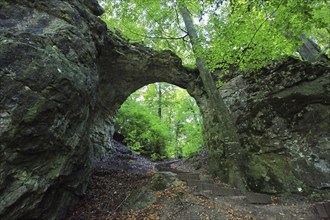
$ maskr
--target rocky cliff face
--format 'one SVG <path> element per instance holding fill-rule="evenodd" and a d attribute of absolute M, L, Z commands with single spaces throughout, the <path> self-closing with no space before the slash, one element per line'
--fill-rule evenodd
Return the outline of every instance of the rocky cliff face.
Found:
<path fill-rule="evenodd" d="M 102 44 L 103 38 L 99 33 L 106 31 L 105 26 L 95 17 L 102 12 L 94 1 L 35 1 L 23 0 L 17 1 L 7 0 L 0 3 L 0 115 L 0 219 L 54 219 L 59 218 L 65 209 L 71 202 L 71 197 L 83 194 L 89 174 L 92 152 L 90 148 L 89 129 L 96 100 L 96 95 L 98 76 L 95 60 L 98 54 L 98 47 Z"/>
<path fill-rule="evenodd" d="M 250 188 L 256 191 L 271 193 L 279 193 L 288 192 L 306 194 L 310 194 L 314 191 L 320 190 L 323 195 L 329 197 L 330 179 L 330 67 L 325 65 L 305 63 L 294 59 L 290 59 L 282 63 L 265 69 L 248 77 L 239 76 L 229 81 L 227 85 L 221 88 L 221 92 L 234 116 L 241 136 L 241 141 L 245 149 L 247 182 Z"/>
<path fill-rule="evenodd" d="M 139 88 L 150 83 L 162 81 L 174 84 L 184 88 L 195 98 L 201 109 L 204 119 L 204 137 L 209 149 L 210 170 L 226 179 L 230 173 L 226 168 L 230 167 L 230 155 L 224 158 L 226 150 L 218 148 L 220 130 L 215 116 L 196 71 L 185 69 L 176 55 L 169 51 L 154 51 L 141 45 L 131 45 L 124 40 L 107 30 L 103 22 L 97 16 L 103 12 L 95 0 L 41 0 L 37 1 L 21 0 L 2 0 L 0 4 L 0 166 L 0 219 L 59 219 L 73 200 L 84 192 L 93 160 L 99 160 L 111 153 L 113 126 L 116 111 L 129 95 Z M 245 148 L 246 161 L 241 161 L 240 167 L 246 174 L 248 185 L 255 190 L 265 192 L 295 192 L 302 188 L 303 192 L 329 187 L 329 86 L 329 67 L 312 65 L 295 61 L 289 61 L 281 66 L 265 70 L 266 77 L 258 77 L 263 81 L 259 85 L 250 78 L 236 77 L 223 88 L 223 94 L 234 115 L 242 137 L 242 144 Z"/>

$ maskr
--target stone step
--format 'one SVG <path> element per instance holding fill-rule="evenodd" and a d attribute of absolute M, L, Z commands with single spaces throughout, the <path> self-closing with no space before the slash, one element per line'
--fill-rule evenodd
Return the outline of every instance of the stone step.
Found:
<path fill-rule="evenodd" d="M 204 174 L 203 176 L 203 174 L 199 176 L 200 180 L 201 180 L 214 183 L 213 177 L 210 175 L 206 175 Z"/>
<path fill-rule="evenodd" d="M 271 197 L 270 195 L 258 193 L 249 192 L 245 194 L 246 197 L 249 203 L 254 204 L 271 204 L 272 202 Z"/>
<path fill-rule="evenodd" d="M 219 196 L 238 196 L 242 195 L 241 191 L 238 189 L 233 188 L 217 187 L 216 189 L 212 191 L 213 194 Z"/>
<path fill-rule="evenodd" d="M 218 196 L 238 196 L 243 194 L 238 189 L 230 188 L 223 187 L 213 183 L 202 181 L 191 181 L 187 184 L 193 186 L 197 186 L 197 189 L 200 191 L 210 191 L 211 194 Z"/>
<path fill-rule="evenodd" d="M 210 191 L 211 194 L 218 196 L 240 196 L 245 195 L 249 203 L 254 204 L 270 204 L 272 203 L 271 196 L 266 194 L 256 193 L 251 192 L 244 194 L 238 189 L 224 187 L 217 184 L 214 184 L 213 181 L 209 180 L 200 180 L 200 176 L 198 174 L 186 173 L 178 173 L 177 176 L 180 180 L 187 182 L 188 187 L 189 186 L 195 186 L 200 191 Z"/>
<path fill-rule="evenodd" d="M 157 166 L 159 167 L 155 167 L 160 171 L 162 171 L 169 172 L 178 173 L 178 171 L 177 170 L 170 167 L 162 166 Z"/>
<path fill-rule="evenodd" d="M 244 194 L 238 189 L 224 187 L 213 183 L 213 180 L 200 180 L 202 179 L 200 175 L 191 173 L 181 172 L 183 173 L 177 173 L 177 178 L 183 181 L 187 182 L 188 187 L 189 186 L 195 186 L 200 191 L 210 191 L 211 194 L 218 196 L 240 196 L 245 195 L 249 203 L 254 204 L 270 204 L 272 203 L 271 196 L 266 194 L 256 193 L 251 192 Z"/>
<path fill-rule="evenodd" d="M 184 181 L 187 182 L 188 187 L 189 186 L 198 186 L 205 183 L 204 181 L 198 180 L 194 179 L 196 180 L 192 179 L 189 179 Z"/>
<path fill-rule="evenodd" d="M 196 180 L 200 180 L 200 178 L 198 174 L 186 173 L 178 173 L 177 176 L 181 181 Z"/>
<path fill-rule="evenodd" d="M 330 219 L 330 201 L 326 201 L 328 202 L 324 202 L 323 205 L 324 206 L 326 211 L 327 211 L 328 216 Z"/>
<path fill-rule="evenodd" d="M 324 202 L 316 203 L 314 207 L 315 207 L 316 211 L 320 218 L 321 219 L 326 219 L 326 220 L 330 219 L 330 201 L 326 201 L 328 202 Z"/>

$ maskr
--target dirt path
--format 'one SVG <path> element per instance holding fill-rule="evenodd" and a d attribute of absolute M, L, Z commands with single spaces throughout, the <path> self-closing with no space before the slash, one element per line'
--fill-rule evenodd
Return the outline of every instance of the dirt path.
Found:
<path fill-rule="evenodd" d="M 307 202 L 301 197 L 292 197 L 288 198 L 272 197 L 268 195 L 253 193 L 241 193 L 239 190 L 231 188 L 219 181 L 214 181 L 202 171 L 198 173 L 191 171 L 191 166 L 181 162 L 171 164 L 169 169 L 162 167 L 159 168 L 176 173 L 175 177 L 182 181 L 166 190 L 168 190 L 177 195 L 176 198 L 162 200 L 163 211 L 159 213 L 160 219 L 265 219 L 269 220 L 286 219 L 307 219 L 314 220 L 318 218 L 314 210 L 313 205 Z"/>
<path fill-rule="evenodd" d="M 283 198 L 278 198 L 262 195 L 254 194 L 250 195 L 242 193 L 236 189 L 232 189 L 218 181 L 213 181 L 203 170 L 192 172 L 190 165 L 182 162 L 154 164 L 146 159 L 126 153 L 120 153 L 109 161 L 101 162 L 95 165 L 94 172 L 85 196 L 81 198 L 77 205 L 68 212 L 67 220 L 102 219 L 102 220 L 119 219 L 127 220 L 136 219 L 154 220 L 158 219 L 193 220 L 205 219 L 218 220 L 245 219 L 276 220 L 280 219 L 291 220 L 314 220 L 318 218 L 311 204 L 299 197 Z M 165 187 L 161 189 L 155 189 L 154 186 L 161 186 L 164 181 Z M 263 204 L 254 204 L 256 201 Z"/>

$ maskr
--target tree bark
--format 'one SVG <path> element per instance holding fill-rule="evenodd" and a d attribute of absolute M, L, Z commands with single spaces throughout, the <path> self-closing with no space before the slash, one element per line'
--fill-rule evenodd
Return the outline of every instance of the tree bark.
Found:
<path fill-rule="evenodd" d="M 310 62 L 327 61 L 328 59 L 326 55 L 321 53 L 321 50 L 319 46 L 311 39 L 306 37 L 306 34 L 303 34 L 300 38 L 300 40 L 304 41 L 304 42 L 298 51 L 302 59 Z"/>
<path fill-rule="evenodd" d="M 221 128 L 221 143 L 216 143 L 224 149 L 224 154 L 222 159 L 228 160 L 229 164 L 228 181 L 231 184 L 241 189 L 245 189 L 246 185 L 242 174 L 242 170 L 239 165 L 242 160 L 242 150 L 241 146 L 239 142 L 239 138 L 236 127 L 230 113 L 223 100 L 217 88 L 212 75 L 204 59 L 198 56 L 198 52 L 201 47 L 201 44 L 199 40 L 198 35 L 189 11 L 186 6 L 180 3 L 179 8 L 180 13 L 184 21 L 186 29 L 188 33 L 192 47 L 196 57 L 196 62 L 199 73 L 203 83 L 204 88 L 212 104 L 218 118 L 219 125 Z"/>
<path fill-rule="evenodd" d="M 157 83 L 158 87 L 157 86 L 158 92 L 158 115 L 161 120 L 162 118 L 162 91 L 161 84 L 159 83 Z"/>

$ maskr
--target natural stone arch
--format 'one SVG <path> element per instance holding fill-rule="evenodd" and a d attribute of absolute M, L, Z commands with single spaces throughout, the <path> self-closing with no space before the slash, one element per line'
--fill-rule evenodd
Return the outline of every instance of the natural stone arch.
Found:
<path fill-rule="evenodd" d="M 109 41 L 105 45 L 97 62 L 99 73 L 99 104 L 107 107 L 110 113 L 117 107 L 111 105 L 114 103 L 121 103 L 131 94 L 139 88 L 154 82 L 167 82 L 178 86 L 185 89 L 194 97 L 193 91 L 196 86 L 195 82 L 198 77 L 198 73 L 196 71 L 185 68 L 182 65 L 181 59 L 171 51 L 154 51 L 142 45 L 137 44 L 133 45 L 128 44 L 121 39 L 110 33 L 108 36 Z"/>
<path fill-rule="evenodd" d="M 188 94 L 195 99 L 203 115 L 206 105 L 208 105 L 207 97 L 200 80 L 197 71 L 183 67 L 181 59 L 171 51 L 156 51 L 139 44 L 132 45 L 128 44 L 119 37 L 110 32 L 108 35 L 108 41 L 102 49 L 101 54 L 97 62 L 99 73 L 98 97 L 97 106 L 97 112 L 94 123 L 94 133 L 91 135 L 95 148 L 96 157 L 100 159 L 105 153 L 103 146 L 107 146 L 111 147 L 112 142 L 111 137 L 113 133 L 113 121 L 117 111 L 122 103 L 133 93 L 138 89 L 146 85 L 157 82 L 166 82 L 177 86 L 187 90 Z"/>
<path fill-rule="evenodd" d="M 203 118 L 203 134 L 204 144 L 208 149 L 212 156 L 208 159 L 212 163 L 211 170 L 212 173 L 222 177 L 223 181 L 228 181 L 229 177 L 229 170 L 227 169 L 230 165 L 224 157 L 225 150 L 218 146 L 221 141 L 221 127 L 219 124 L 218 118 L 212 104 L 203 87 L 202 82 L 196 69 L 189 69 L 183 66 L 181 60 L 177 55 L 170 51 L 155 51 L 140 44 L 129 44 L 125 41 L 111 32 L 108 32 L 104 46 L 101 51 L 101 54 L 97 61 L 99 77 L 98 93 L 98 97 L 95 116 L 91 134 L 91 139 L 94 149 L 95 159 L 102 159 L 112 147 L 112 137 L 114 130 L 113 126 L 116 113 L 120 106 L 127 98 L 131 94 L 140 88 L 151 83 L 160 82 L 166 82 L 180 87 L 187 90 L 188 94 L 195 99 Z"/>

